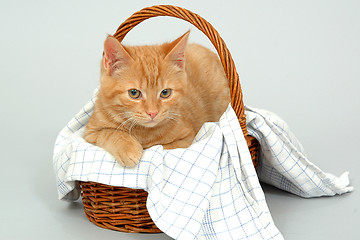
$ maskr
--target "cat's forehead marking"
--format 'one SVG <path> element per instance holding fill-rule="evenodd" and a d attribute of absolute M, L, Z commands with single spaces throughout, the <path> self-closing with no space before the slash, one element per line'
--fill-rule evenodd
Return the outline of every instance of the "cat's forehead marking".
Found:
<path fill-rule="evenodd" d="M 136 63 L 136 73 L 138 80 L 140 83 L 141 87 L 146 88 L 159 88 L 163 87 L 163 82 L 161 79 L 161 74 L 164 69 L 161 69 L 164 67 L 162 63 L 163 63 L 166 53 L 165 53 L 163 48 L 159 45 L 152 45 L 150 46 L 136 46 L 129 48 L 130 55 L 132 56 Z"/>
<path fill-rule="evenodd" d="M 146 82 L 148 87 L 156 86 L 158 84 L 158 80 L 160 71 L 160 64 L 159 59 L 153 56 L 142 56 L 140 62 L 140 66 L 142 70 L 142 80 L 143 78 Z"/>

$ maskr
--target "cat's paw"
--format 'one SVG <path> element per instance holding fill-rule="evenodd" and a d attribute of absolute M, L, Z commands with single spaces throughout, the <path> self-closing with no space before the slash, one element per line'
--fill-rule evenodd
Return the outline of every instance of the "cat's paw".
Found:
<path fill-rule="evenodd" d="M 134 140 L 135 141 L 132 141 L 127 144 L 122 144 L 122 146 L 119 146 L 114 154 L 114 155 L 116 159 L 122 166 L 131 167 L 132 167 L 138 164 L 141 157 L 142 156 L 143 148 L 140 144 L 140 143 Z"/>

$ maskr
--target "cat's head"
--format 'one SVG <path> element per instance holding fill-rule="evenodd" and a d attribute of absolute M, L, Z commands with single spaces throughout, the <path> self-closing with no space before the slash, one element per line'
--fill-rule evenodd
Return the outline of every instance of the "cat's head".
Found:
<path fill-rule="evenodd" d="M 113 121 L 122 122 L 124 127 L 130 127 L 135 125 L 139 125 L 145 127 L 155 127 L 172 120 L 176 120 L 180 114 L 178 110 L 182 104 L 187 78 L 185 71 L 185 50 L 189 33 L 188 32 L 172 42 L 160 45 L 142 46 L 125 47 L 116 39 L 112 37 L 108 37 L 105 41 L 104 46 L 104 53 L 101 70 L 101 85 L 99 94 L 99 98 L 102 103 L 102 109 Z"/>

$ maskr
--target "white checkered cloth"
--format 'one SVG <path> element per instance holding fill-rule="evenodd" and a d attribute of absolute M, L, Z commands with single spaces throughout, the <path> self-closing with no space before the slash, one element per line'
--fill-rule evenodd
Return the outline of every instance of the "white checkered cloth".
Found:
<path fill-rule="evenodd" d="M 351 191 L 347 174 L 337 178 L 330 174 L 324 173 L 306 159 L 302 153 L 302 148 L 283 121 L 274 115 L 266 111 L 247 108 L 248 129 L 251 134 L 259 139 L 262 151 L 258 176 L 253 166 L 250 154 L 235 113 L 230 105 L 218 123 L 206 123 L 200 130 L 191 146 L 186 149 L 165 150 L 160 146 L 155 146 L 145 150 L 139 164 L 133 168 L 121 167 L 112 156 L 102 149 L 86 142 L 83 138 L 84 128 L 88 121 L 93 110 L 97 92 L 95 91 L 94 97 L 68 124 L 59 134 L 54 149 L 54 162 L 59 198 L 63 200 L 77 200 L 80 192 L 77 181 L 91 181 L 109 185 L 145 190 L 149 193 L 147 203 L 148 212 L 158 228 L 171 237 L 178 239 L 284 239 L 274 224 L 265 200 L 264 194 L 259 183 L 259 179 L 280 188 L 304 197 L 340 194 Z"/>
<path fill-rule="evenodd" d="M 325 173 L 318 167 L 309 161 L 305 155 L 303 147 L 290 130 L 286 122 L 275 114 L 265 110 L 257 109 L 246 106 L 247 125 L 249 134 L 255 137 L 260 142 L 261 150 L 259 160 L 260 162 L 258 172 L 258 176 L 260 181 L 268 183 L 281 189 L 306 198 L 325 196 L 332 196 L 338 194 L 342 194 L 353 191 L 353 187 L 349 185 L 349 172 L 343 173 L 339 178 L 329 173 Z"/>

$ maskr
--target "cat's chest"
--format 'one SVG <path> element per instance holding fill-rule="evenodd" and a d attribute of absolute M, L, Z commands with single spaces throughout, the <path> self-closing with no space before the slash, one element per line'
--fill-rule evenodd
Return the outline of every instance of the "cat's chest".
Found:
<path fill-rule="evenodd" d="M 143 129 L 136 134 L 136 138 L 145 149 L 156 145 L 167 145 L 185 138 L 191 135 L 194 135 L 194 131 L 189 125 L 183 124 L 173 124 L 175 125 L 164 126 L 153 128 Z"/>

